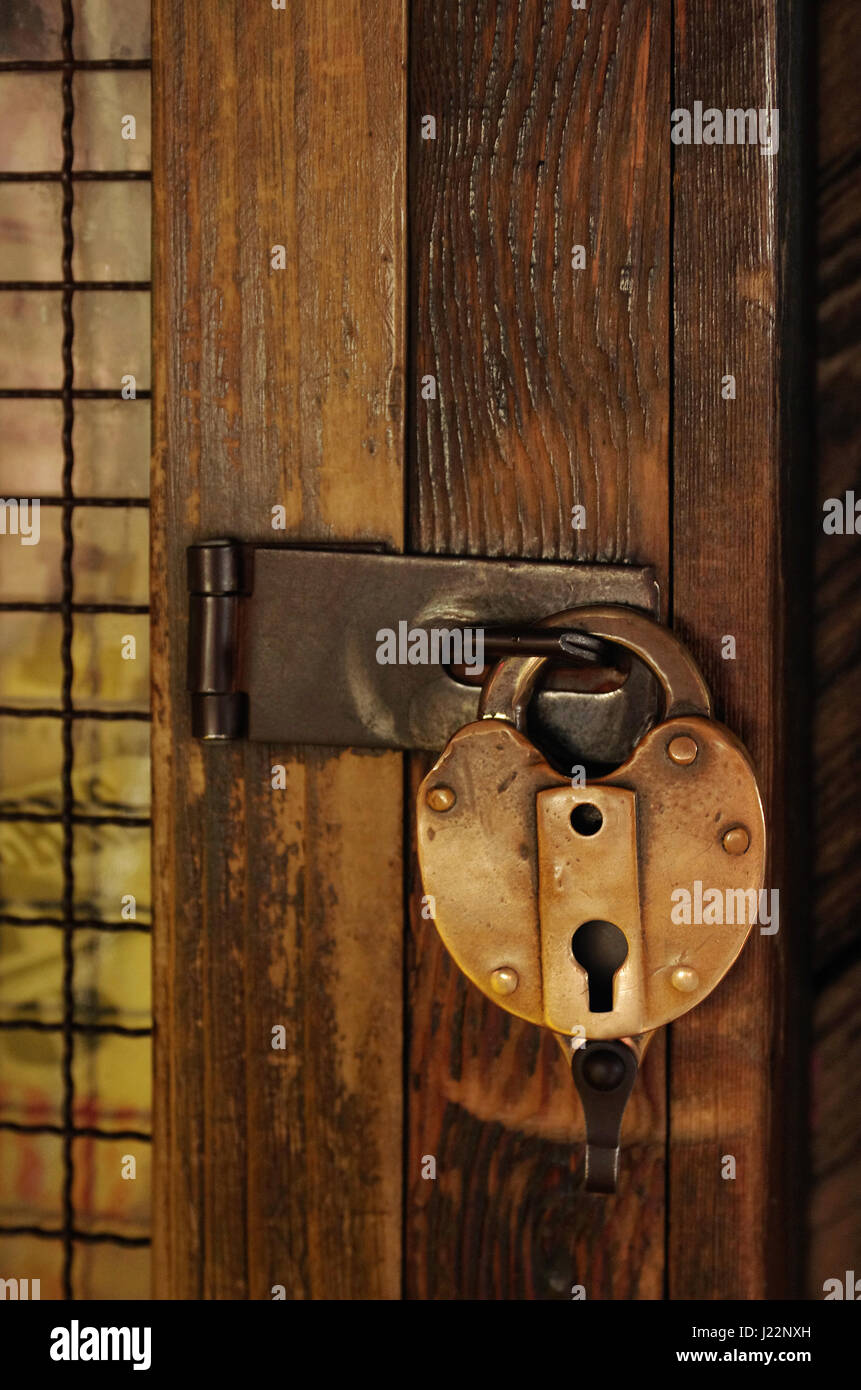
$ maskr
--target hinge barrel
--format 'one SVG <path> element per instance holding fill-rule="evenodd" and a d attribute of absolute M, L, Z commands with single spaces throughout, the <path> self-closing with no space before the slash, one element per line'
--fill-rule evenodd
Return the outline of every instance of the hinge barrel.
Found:
<path fill-rule="evenodd" d="M 242 738 L 248 730 L 248 700 L 244 664 L 246 604 L 253 590 L 253 549 L 237 542 L 220 540 L 190 547 L 188 553 L 189 623 L 188 660 L 188 687 L 191 693 L 192 735 L 209 741 Z"/>

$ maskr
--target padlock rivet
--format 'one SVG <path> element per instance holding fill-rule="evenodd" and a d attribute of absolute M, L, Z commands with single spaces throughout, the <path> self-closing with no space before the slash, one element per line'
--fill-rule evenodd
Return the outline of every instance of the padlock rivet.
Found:
<path fill-rule="evenodd" d="M 689 967 L 679 966 L 674 969 L 671 976 L 671 983 L 678 990 L 685 993 L 695 991 L 700 983 L 697 971 Z"/>
<path fill-rule="evenodd" d="M 680 765 L 689 765 L 696 759 L 698 750 L 696 742 L 690 736 L 677 736 L 670 741 L 667 751 L 671 760 Z"/>
<path fill-rule="evenodd" d="M 503 996 L 513 993 L 517 988 L 519 981 L 518 973 L 511 967 L 502 967 L 493 971 L 490 978 L 491 987 L 496 994 Z"/>
<path fill-rule="evenodd" d="M 736 856 L 744 854 L 750 846 L 750 835 L 745 827 L 740 825 L 732 828 L 725 833 L 722 840 L 723 847 L 728 854 Z"/>
<path fill-rule="evenodd" d="M 443 785 L 439 785 L 429 789 L 426 795 L 426 803 L 433 811 L 444 812 L 449 810 L 455 805 L 456 795 L 452 788 Z"/>

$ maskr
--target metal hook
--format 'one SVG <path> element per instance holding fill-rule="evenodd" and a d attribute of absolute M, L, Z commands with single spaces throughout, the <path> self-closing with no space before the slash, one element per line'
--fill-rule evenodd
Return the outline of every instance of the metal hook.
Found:
<path fill-rule="evenodd" d="M 623 1115 L 638 1074 L 639 1065 L 649 1035 L 625 1039 L 582 1042 L 557 1035 L 559 1042 L 570 1061 L 573 1079 L 582 1101 L 586 1125 L 585 1190 L 606 1195 L 616 1194 L 620 1152 L 620 1134 Z"/>

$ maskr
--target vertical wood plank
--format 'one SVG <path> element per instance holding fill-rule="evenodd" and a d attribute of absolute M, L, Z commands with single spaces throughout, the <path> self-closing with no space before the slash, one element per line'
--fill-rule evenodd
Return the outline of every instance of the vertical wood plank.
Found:
<path fill-rule="evenodd" d="M 185 549 L 192 542 L 225 534 L 248 540 L 383 540 L 399 549 L 403 540 L 404 144 L 406 22 L 402 0 L 293 0 L 286 11 L 231 0 L 193 8 L 174 0 L 154 0 L 154 344 L 153 601 L 156 1075 L 154 1249 L 158 1297 L 270 1298 L 276 1284 L 291 1298 L 395 1297 L 400 1288 L 402 1012 L 401 768 L 399 758 L 191 742 L 185 684 Z M 271 508 L 286 507 L 287 533 L 271 530 Z M 286 789 L 271 790 L 270 767 L 285 764 Z M 271 268 L 272 247 L 285 247 L 286 270 Z M 272 1049 L 272 1028 L 286 1028 L 286 1049 Z"/>
<path fill-rule="evenodd" d="M 786 765 L 791 687 L 786 623 L 791 561 L 785 550 L 796 478 L 787 423 L 786 316 L 789 299 L 799 294 L 786 259 L 789 221 L 800 209 L 789 205 L 789 160 L 795 141 L 793 101 L 780 55 L 794 28 L 793 0 L 744 0 L 730 10 L 705 0 L 676 0 L 675 107 L 693 112 L 696 100 L 706 108 L 780 109 L 780 145 L 772 156 L 755 144 L 679 144 L 674 161 L 674 625 L 698 659 L 715 695 L 717 715 L 743 737 L 760 775 L 772 839 L 766 887 L 780 891 L 780 930 L 765 936 L 756 927 L 740 960 L 711 998 L 672 1028 L 670 1063 L 669 1295 L 674 1298 L 751 1299 L 785 1296 L 795 1277 L 793 1241 L 802 1217 L 785 1184 L 796 1136 L 784 1108 L 786 1069 L 793 1071 L 790 1096 L 804 1091 L 804 1059 L 790 1063 L 802 1017 L 788 1008 L 796 962 L 797 900 L 786 867 L 787 805 L 804 793 L 801 768 Z M 722 660 L 722 636 L 735 636 L 737 659 Z M 736 1158 L 736 1180 L 721 1178 L 723 1155 Z M 723 399 L 722 380 L 730 372 L 736 379 L 736 399 Z"/>
<path fill-rule="evenodd" d="M 668 571 L 669 185 L 670 0 L 612 0 L 579 13 L 555 2 L 419 0 L 412 6 L 410 147 L 411 379 L 410 540 L 420 551 L 652 563 L 665 583 Z M 589 1298 L 660 1297 L 663 1279 L 664 1099 L 663 1040 L 655 1042 L 629 1110 L 620 1194 L 611 1200 L 584 1195 L 573 1168 L 582 1158 L 582 1120 L 570 1077 L 554 1040 L 489 1004 L 454 969 L 415 899 L 410 959 L 409 1144 L 407 1162 L 407 1293 L 416 1298 L 570 1298 L 572 1284 L 583 1283 Z M 436 1181 L 421 1179 L 423 1154 L 437 1158 Z M 419 383 L 429 374 L 436 380 L 437 399 L 422 399 Z M 421 139 L 423 115 L 436 117 L 436 140 Z M 573 505 L 586 506 L 586 529 L 572 529 Z M 572 269 L 573 247 L 584 246 L 584 269 Z"/>
<path fill-rule="evenodd" d="M 824 502 L 858 490 L 858 460 L 861 455 L 861 349 L 861 209 L 859 205 L 857 156 L 861 139 L 861 101 L 856 72 L 856 55 L 861 47 L 861 9 L 850 0 L 825 0 L 817 7 L 819 75 L 817 250 L 817 471 L 814 519 L 816 534 L 813 762 L 816 802 L 814 980 L 816 986 L 812 1091 L 812 1191 L 808 1296 L 822 1299 L 825 1281 L 856 1267 L 861 1240 L 861 1143 L 856 1066 L 861 1060 L 857 1012 L 861 976 L 858 904 L 861 899 L 861 824 L 857 812 L 857 756 L 861 710 L 861 675 L 857 639 L 861 585 L 861 556 L 856 535 L 824 533 Z"/>

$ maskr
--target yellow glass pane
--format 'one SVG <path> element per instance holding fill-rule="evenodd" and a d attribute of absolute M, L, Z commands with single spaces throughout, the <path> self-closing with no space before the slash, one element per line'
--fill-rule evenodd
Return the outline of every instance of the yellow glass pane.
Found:
<path fill-rule="evenodd" d="M 136 917 L 139 922 L 151 922 L 150 837 L 149 828 L 111 825 L 92 826 L 80 825 L 75 827 L 75 908 L 77 917 L 94 917 L 101 920 L 122 920 L 123 898 L 130 895 L 136 899 Z"/>
<path fill-rule="evenodd" d="M 0 1019 L 28 1019 L 52 1022 L 62 1018 L 62 950 L 61 931 L 52 927 L 23 927 L 0 924 Z"/>
<path fill-rule="evenodd" d="M 9 1272 L 7 1277 L 38 1279 L 40 1283 L 39 1296 L 42 1301 L 62 1299 L 62 1246 L 60 1240 L 52 1240 L 31 1236 L 9 1236 L 0 1234 L 0 1267 Z"/>
<path fill-rule="evenodd" d="M 60 1033 L 23 1030 L 0 1030 L 0 1074 L 4 1078 L 0 1097 L 0 1119 L 23 1124 L 59 1124 L 62 1116 L 62 1041 Z"/>
<path fill-rule="evenodd" d="M 149 747 L 150 725 L 145 721 L 118 721 L 80 720 L 73 726 L 73 787 L 77 808 L 85 814 L 113 813 L 146 814 L 150 795 Z"/>
<path fill-rule="evenodd" d="M 61 225 L 62 191 L 58 183 L 0 183 L 0 280 L 60 280 L 62 276 L 62 240 Z"/>
<path fill-rule="evenodd" d="M 74 1176 L 72 1194 L 76 1217 L 76 1228 L 88 1232 L 114 1232 L 131 1237 L 148 1235 L 151 1174 L 151 1144 L 140 1140 L 111 1140 L 80 1137 L 73 1142 Z"/>
<path fill-rule="evenodd" d="M 120 390 L 124 384 L 122 378 L 127 375 L 135 376 L 137 390 L 148 389 L 150 384 L 150 294 L 143 291 L 86 291 L 75 294 L 73 311 L 75 324 L 73 351 L 75 383 L 78 388 Z"/>
<path fill-rule="evenodd" d="M 77 72 L 73 84 L 75 107 L 74 144 L 74 167 L 79 170 L 147 170 L 150 166 L 150 74 L 145 71 L 112 71 Z M 134 139 L 123 137 L 132 130 L 126 118 L 134 117 Z"/>
<path fill-rule="evenodd" d="M 109 1243 L 81 1243 L 76 1247 L 74 1269 L 75 1297 L 87 1300 L 144 1300 L 151 1297 L 151 1274 L 150 1251 L 148 1247 L 118 1247 Z"/>
<path fill-rule="evenodd" d="M 151 1040 L 147 1037 L 129 1037 L 107 1033 L 89 1035 L 79 1034 L 76 1038 L 72 1070 L 75 1088 L 74 1114 L 76 1126 L 148 1128 L 150 1120 L 151 1088 Z"/>
<path fill-rule="evenodd" d="M 115 614 L 79 614 L 75 618 L 72 652 L 74 667 L 73 697 L 76 704 L 108 709 L 117 708 L 147 709 L 149 702 L 149 628 L 147 615 Z M 136 654 L 135 659 L 124 659 L 121 651 L 132 649 L 126 640 L 134 637 Z"/>
<path fill-rule="evenodd" d="M 62 420 L 62 403 L 57 400 L 0 399 L 0 497 L 28 495 L 33 496 L 57 495 L 61 490 L 62 456 L 61 440 Z M 10 384 L 4 380 L 0 383 L 5 387 Z"/>
<path fill-rule="evenodd" d="M 0 129 L 4 133 L 0 145 L 0 171 L 43 172 L 60 169 L 62 161 L 61 123 L 62 119 L 61 77 L 59 72 L 38 73 L 0 72 Z"/>
<path fill-rule="evenodd" d="M 76 184 L 73 218 L 74 235 L 73 272 L 76 279 L 89 281 L 148 280 L 150 273 L 150 214 L 151 188 L 149 182 L 84 182 Z M 0 256 L 4 248 L 0 240 Z"/>
<path fill-rule="evenodd" d="M 61 802 L 61 784 L 60 771 L 62 759 L 61 725 L 58 719 L 23 718 L 0 715 L 0 762 L 3 772 L 0 800 L 4 808 L 38 812 L 59 811 Z M 15 875 L 15 870 L 0 857 L 0 894 L 5 893 L 4 882 Z"/>
<path fill-rule="evenodd" d="M 0 911 L 29 919 L 46 916 L 52 919 L 58 917 L 63 888 L 61 864 L 62 832 L 60 823 L 1 821 L 0 826 Z"/>
<path fill-rule="evenodd" d="M 62 672 L 60 656 L 61 625 L 59 614 L 2 612 L 0 616 L 0 703 L 22 707 L 53 706 L 57 703 L 61 687 Z"/>
<path fill-rule="evenodd" d="M 6 497 L 0 503 L 0 598 L 4 602 L 57 602 L 62 594 L 61 561 L 63 545 L 61 508 L 48 506 L 33 507 L 31 498 Z"/>
<path fill-rule="evenodd" d="M 78 602 L 122 603 L 147 604 L 149 591 L 149 513 L 143 508 L 81 508 L 75 510 L 73 525 L 75 548 L 74 557 L 75 597 Z"/>
<path fill-rule="evenodd" d="M 81 495 L 94 496 L 147 497 L 149 489 L 150 426 L 150 405 L 147 400 L 118 400 L 105 401 L 76 401 L 73 441 L 75 456 L 75 490 Z"/>
<path fill-rule="evenodd" d="M 78 928 L 74 935 L 74 976 L 76 992 L 82 992 L 98 1009 L 99 1016 L 95 1021 L 120 1024 L 125 1027 L 144 1027 L 150 1022 L 151 1000 L 150 981 L 151 959 L 151 939 L 148 933 L 136 931 L 92 931 Z"/>
<path fill-rule="evenodd" d="M 74 0 L 75 24 L 75 53 L 77 58 L 90 60 L 109 59 L 133 59 L 148 58 L 151 50 L 150 35 L 150 5 L 147 0 Z"/>
<path fill-rule="evenodd" d="M 61 1191 L 62 1141 L 60 1136 L 47 1134 L 19 1134 L 0 1130 L 0 1225 L 33 1225 L 56 1230 L 62 1219 Z M 27 1277 L 27 1271 L 0 1265 L 2 1276 Z"/>
<path fill-rule="evenodd" d="M 0 321 L 4 325 L 0 337 L 0 381 L 5 389 L 56 389 L 62 386 L 62 369 L 61 346 L 62 342 L 61 293 L 57 291 L 0 291 Z"/>

